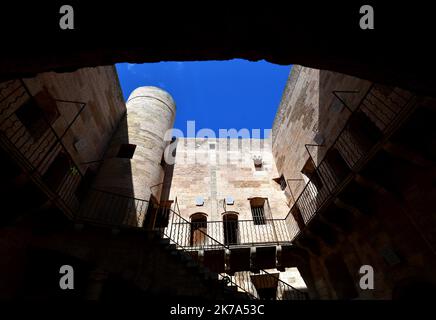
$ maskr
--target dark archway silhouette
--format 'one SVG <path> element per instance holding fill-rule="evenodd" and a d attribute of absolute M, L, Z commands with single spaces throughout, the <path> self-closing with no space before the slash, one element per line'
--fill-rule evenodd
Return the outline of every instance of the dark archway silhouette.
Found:
<path fill-rule="evenodd" d="M 418 12 L 409 6 L 405 7 L 378 3 L 376 16 L 390 17 L 396 21 L 391 25 L 387 22 L 377 25 L 377 32 L 364 32 L 358 27 L 359 5 L 351 2 L 339 5 L 292 2 L 292 13 L 276 5 L 246 6 L 240 11 L 233 5 L 230 11 L 226 6 L 215 6 L 213 11 L 197 5 L 190 7 L 185 3 L 179 8 L 156 3 L 148 3 L 145 10 L 132 10 L 131 5 L 108 6 L 94 5 L 89 2 L 74 5 L 75 10 L 80 13 L 80 20 L 74 32 L 62 32 L 54 21 L 58 7 L 45 8 L 38 3 L 27 4 L 24 13 L 18 1 L 15 9 L 0 11 L 0 25 L 6 31 L 2 39 L 8 50 L 0 51 L 0 81 L 22 77 L 27 77 L 46 71 L 70 72 L 80 68 L 124 62 L 135 63 L 169 61 L 227 60 L 237 58 L 253 61 L 264 60 L 278 64 L 297 64 L 313 68 L 335 71 L 382 83 L 401 86 L 407 89 L 435 94 L 436 87 L 434 49 L 429 41 L 433 27 L 422 25 L 432 23 L 432 17 L 422 17 L 432 14 L 433 10 L 417 6 Z M 421 25 L 402 24 L 414 14 L 420 18 Z M 108 21 L 119 21 L 115 24 L 109 23 L 96 26 L 95 22 L 96 16 Z M 149 15 L 144 20 L 145 12 L 165 12 L 164 23 L 160 14 Z M 113 34 L 124 34 L 122 43 L 114 38 Z M 410 59 L 416 52 L 418 47 L 420 59 Z M 404 46 L 404 36 L 414 34 L 406 39 L 408 44 Z M 27 50 L 30 46 L 39 50 Z M 146 36 L 144 41 L 137 40 Z"/>
<path fill-rule="evenodd" d="M 190 232 L 190 246 L 201 246 L 206 244 L 207 224 L 207 214 L 200 212 L 196 213 L 194 213 L 190 218 L 191 223 Z"/>

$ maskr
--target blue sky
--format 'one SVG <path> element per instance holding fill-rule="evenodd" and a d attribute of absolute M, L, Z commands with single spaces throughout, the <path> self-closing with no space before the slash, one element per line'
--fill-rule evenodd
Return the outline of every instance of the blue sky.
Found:
<path fill-rule="evenodd" d="M 227 61 L 175 62 L 166 62 L 139 64 L 120 63 L 116 65 L 125 101 L 136 87 L 150 85 L 159 87 L 170 93 L 176 102 L 176 118 L 174 127 L 183 131 L 186 135 L 187 121 L 194 120 L 196 129 L 207 128 L 213 129 L 218 137 L 219 129 L 261 129 L 262 135 L 264 129 L 271 129 L 275 114 L 279 105 L 291 66 L 279 66 L 264 61 L 254 62 L 237 59 Z"/>

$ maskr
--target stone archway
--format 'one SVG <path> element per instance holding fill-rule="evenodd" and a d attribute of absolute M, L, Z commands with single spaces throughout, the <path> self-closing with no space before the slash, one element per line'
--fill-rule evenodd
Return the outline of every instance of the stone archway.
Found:
<path fill-rule="evenodd" d="M 186 4 L 179 8 L 170 10 L 159 4 L 147 4 L 147 12 L 165 12 L 164 19 L 161 14 L 148 15 L 144 20 L 144 10 L 132 10 L 131 5 L 111 6 L 92 5 L 88 2 L 74 6 L 81 14 L 81 27 L 71 32 L 62 32 L 51 23 L 57 10 L 47 10 L 39 4 L 30 6 L 24 13 L 18 1 L 16 10 L 5 10 L 0 23 L 5 30 L 3 42 L 9 48 L 0 53 L 0 81 L 29 76 L 48 71 L 70 72 L 80 68 L 124 62 L 136 63 L 166 61 L 224 60 L 240 58 L 252 61 L 264 60 L 278 64 L 297 64 L 313 68 L 335 71 L 374 81 L 435 94 L 434 59 L 434 50 L 426 39 L 431 38 L 431 28 L 416 30 L 405 47 L 402 32 L 380 32 L 369 37 L 358 28 L 343 28 L 344 18 L 353 16 L 351 12 L 359 13 L 354 4 L 333 6 L 329 3 L 316 5 L 301 3 L 292 3 L 294 14 L 275 6 L 246 6 L 240 11 L 222 6 L 198 14 L 199 7 L 188 8 Z M 116 24 L 105 24 L 103 28 L 94 26 L 96 17 L 103 16 L 106 21 L 123 21 Z M 420 59 L 415 59 L 404 68 L 404 63 L 416 52 L 419 47 Z M 409 17 L 412 8 L 395 13 Z M 378 10 L 393 10 L 390 5 L 383 8 L 378 3 Z M 114 38 L 114 34 L 123 34 L 123 41 Z M 426 12 L 420 5 L 419 17 Z M 407 31 L 411 32 L 412 25 L 407 24 Z M 39 50 L 27 50 L 32 46 Z M 145 36 L 145 41 L 137 41 Z M 19 16 L 12 14 L 19 11 Z"/>
<path fill-rule="evenodd" d="M 198 212 L 193 214 L 190 216 L 190 246 L 202 246 L 206 244 L 207 238 L 207 214 L 202 212 Z"/>

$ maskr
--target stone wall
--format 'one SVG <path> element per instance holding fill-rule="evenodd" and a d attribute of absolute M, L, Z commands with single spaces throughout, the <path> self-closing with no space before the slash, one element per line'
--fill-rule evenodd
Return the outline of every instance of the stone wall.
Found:
<path fill-rule="evenodd" d="M 337 232 L 338 239 L 336 245 L 328 245 L 320 241 L 320 255 L 310 254 L 310 262 L 312 275 L 315 280 L 316 291 L 321 299 L 386 299 L 399 298 L 400 290 L 406 290 L 407 294 L 422 298 L 429 294 L 433 297 L 433 293 L 425 291 L 436 286 L 436 278 L 433 271 L 436 266 L 435 250 L 429 243 L 425 228 L 416 224 L 417 219 L 412 217 L 414 209 L 407 208 L 408 203 L 401 203 L 391 194 L 382 192 L 371 196 L 373 204 L 367 215 L 360 213 L 356 216 L 353 231 L 349 233 Z M 359 284 L 362 275 L 359 271 L 364 264 L 372 267 L 374 271 L 374 290 L 362 290 Z M 341 260 L 344 264 L 350 276 L 350 279 L 332 276 L 327 266 L 327 259 L 333 256 L 336 261 Z M 434 225 L 434 220 L 431 216 L 430 204 L 422 202 L 422 207 L 427 206 L 427 211 L 421 214 L 428 222 Z M 352 287 L 350 295 L 344 295 L 342 286 Z M 424 178 L 420 176 L 422 183 L 426 183 Z M 415 284 L 416 292 L 411 291 Z M 408 284 L 413 286 L 407 288 Z"/>
<path fill-rule="evenodd" d="M 317 292 L 312 297 L 327 299 L 423 299 L 434 298 L 436 279 L 433 271 L 436 266 L 434 232 L 436 226 L 432 200 L 436 191 L 429 186 L 435 177 L 433 143 L 434 135 L 431 131 L 431 122 L 435 114 L 435 101 L 421 96 L 411 95 L 407 100 L 407 106 L 412 108 L 396 126 L 388 140 L 380 143 L 381 149 L 372 155 L 364 166 L 352 174 L 351 182 L 338 193 L 333 196 L 333 203 L 325 205 L 302 231 L 299 238 L 294 243 L 310 252 L 309 258 L 310 266 L 305 270 L 300 270 L 311 292 Z M 374 290 L 363 290 L 359 283 L 363 275 L 358 271 L 364 265 L 373 267 L 374 273 Z M 381 92 L 385 106 L 394 101 L 392 92 L 399 92 L 398 88 L 378 87 Z M 326 114 L 323 125 L 335 121 Z M 329 141 L 326 136 L 326 146 L 330 145 L 333 138 Z M 347 103 L 354 108 L 357 101 Z M 363 110 L 368 117 L 376 113 L 370 114 Z M 276 141 L 280 141 L 280 137 L 276 135 Z"/>
<path fill-rule="evenodd" d="M 99 164 L 110 139 L 126 109 L 123 100 L 116 72 L 113 66 L 82 69 L 72 73 L 45 73 L 30 79 L 17 79 L 0 84 L 0 124 L 2 152 L 19 166 L 17 172 L 6 175 L 1 188 L 8 191 L 5 197 L 15 208 L 16 197 L 33 199 L 21 209 L 33 205 L 37 207 L 46 201 L 45 196 L 49 198 L 58 197 L 61 201 L 67 215 L 71 217 L 77 213 L 93 172 Z M 38 180 L 37 185 L 43 183 L 45 191 L 36 191 L 30 180 Z M 17 185 L 13 180 L 23 181 Z M 20 208 L 13 213 L 19 215 Z M 25 188 L 33 190 L 26 193 Z M 38 195 L 34 200 L 31 195 Z M 9 170 L 5 166 L 4 173 Z"/>
<path fill-rule="evenodd" d="M 197 299 L 225 299 L 224 288 L 213 282 L 205 280 L 205 275 L 198 272 L 198 267 L 194 268 L 187 266 L 187 262 L 181 259 L 180 254 L 174 255 L 155 239 L 149 239 L 143 231 L 130 229 L 114 235 L 110 230 L 90 227 L 79 231 L 69 228 L 65 229 L 58 226 L 57 231 L 36 233 L 26 227 L 0 229 L 0 251 L 5 257 L 0 264 L 0 298 L 5 300 L 14 299 L 92 299 L 128 299 L 131 294 L 134 299 L 163 297 L 163 299 L 189 297 Z M 60 290 L 59 281 L 62 276 L 59 271 L 62 265 L 70 265 L 74 271 L 74 290 Z M 106 297 L 113 278 L 119 280 L 125 285 L 115 287 L 109 291 L 118 290 Z"/>
<path fill-rule="evenodd" d="M 238 220 L 252 220 L 249 198 L 259 197 L 267 198 L 271 209 L 271 216 L 275 218 L 283 218 L 289 210 L 286 203 L 286 199 L 279 185 L 273 179 L 279 177 L 272 157 L 269 139 L 203 139 L 185 138 L 178 140 L 175 164 L 170 196 L 172 200 L 177 199 L 181 214 L 188 219 L 193 214 L 199 212 L 207 214 L 207 221 L 222 221 L 222 214 L 226 211 L 238 212 Z M 253 159 L 256 155 L 262 157 L 262 168 L 256 170 Z M 230 195 L 234 201 L 234 205 L 226 205 L 224 199 Z M 205 200 L 203 206 L 196 206 L 196 197 L 201 197 Z M 269 213 L 265 203 L 265 214 L 267 218 Z"/>
<path fill-rule="evenodd" d="M 126 109 L 116 71 L 114 66 L 106 67 L 84 68 L 72 73 L 57 73 L 51 72 L 41 74 L 34 78 L 24 80 L 33 94 L 46 87 L 54 99 L 83 102 L 87 105 L 64 138 L 64 144 L 77 164 L 99 160 L 103 156 L 106 147 L 113 133 Z M 81 105 L 76 103 L 56 102 L 60 117 L 53 126 L 59 134 L 73 120 Z M 86 171 L 86 165 L 80 168 Z"/>
<path fill-rule="evenodd" d="M 308 150 L 317 165 L 322 159 L 325 152 L 335 139 L 345 123 L 350 114 L 350 110 L 354 110 L 361 98 L 369 88 L 370 82 L 342 74 L 327 71 L 308 68 L 294 65 L 289 76 L 278 111 L 275 118 L 272 130 L 272 146 L 273 154 L 279 174 L 283 174 L 286 179 L 302 179 L 298 181 L 290 181 L 287 191 L 287 198 L 292 200 L 289 190 L 290 186 L 294 197 L 298 196 L 305 184 L 304 176 L 301 172 L 305 164 L 309 159 L 309 155 L 305 145 L 310 144 L 323 145 L 323 147 L 308 146 Z M 348 108 L 337 98 L 331 92 L 335 90 L 342 91 L 357 91 L 352 93 L 338 93 L 339 97 L 347 104 Z"/>
<path fill-rule="evenodd" d="M 175 116 L 175 103 L 169 94 L 157 87 L 139 87 L 132 92 L 127 102 L 127 115 L 121 122 L 109 146 L 95 183 L 96 188 L 138 198 L 149 201 L 152 192 L 158 201 L 164 173 L 161 163 L 165 146 L 168 142 L 164 139 L 168 129 L 172 128 Z M 130 144 L 136 146 L 131 158 L 120 157 L 118 153 L 122 144 Z"/>

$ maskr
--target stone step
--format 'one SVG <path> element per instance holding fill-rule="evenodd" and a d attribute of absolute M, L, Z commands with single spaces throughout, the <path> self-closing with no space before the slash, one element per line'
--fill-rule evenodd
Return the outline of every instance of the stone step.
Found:
<path fill-rule="evenodd" d="M 193 260 L 192 257 L 182 252 L 180 256 L 182 261 L 187 262 L 187 261 L 191 261 Z"/>
<path fill-rule="evenodd" d="M 230 291 L 237 292 L 238 291 L 238 287 L 233 285 L 229 286 L 227 286 L 227 289 Z"/>
<path fill-rule="evenodd" d="M 210 270 L 210 269 L 201 265 L 188 254 L 182 250 L 177 249 L 176 245 L 171 243 L 171 240 L 167 238 L 159 238 L 158 242 L 169 254 L 177 259 L 177 261 L 174 265 L 175 268 L 173 274 L 179 279 L 177 283 L 181 282 L 180 278 L 186 279 L 188 282 L 180 292 L 186 295 L 191 290 L 185 290 L 191 286 L 199 285 L 200 283 L 213 291 L 215 295 L 222 297 L 226 297 L 233 299 L 247 300 L 251 298 L 246 293 L 238 291 L 238 287 L 228 283 L 219 278 L 219 274 Z M 197 290 L 193 290 L 193 295 L 199 294 L 194 292 Z M 179 268 L 176 266 L 180 265 Z"/>
<path fill-rule="evenodd" d="M 174 244 L 170 244 L 166 246 L 165 245 L 165 250 L 169 250 L 169 251 L 173 250 L 177 250 L 178 252 L 176 245 Z"/>
<path fill-rule="evenodd" d="M 196 262 L 192 261 L 187 261 L 185 265 L 189 268 L 199 268 L 199 266 Z"/>
<path fill-rule="evenodd" d="M 218 278 L 219 278 L 217 273 L 213 272 L 211 272 L 208 274 L 209 278 L 209 279 L 214 280 L 218 280 Z"/>
<path fill-rule="evenodd" d="M 174 250 L 174 249 L 170 251 L 170 255 L 175 256 L 179 256 L 179 254 L 178 250 Z"/>
<path fill-rule="evenodd" d="M 148 239 L 157 239 L 161 238 L 160 232 L 155 230 L 147 230 L 147 235 Z"/>
<path fill-rule="evenodd" d="M 160 244 L 165 245 L 169 245 L 170 243 L 170 239 L 166 238 L 161 239 L 163 238 L 161 238 L 159 241 Z"/>

